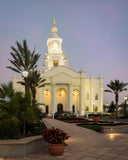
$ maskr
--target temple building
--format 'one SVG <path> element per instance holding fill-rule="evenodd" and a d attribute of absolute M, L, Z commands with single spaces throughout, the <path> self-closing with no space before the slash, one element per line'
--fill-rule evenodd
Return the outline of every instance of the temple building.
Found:
<path fill-rule="evenodd" d="M 49 83 L 49 85 L 45 85 L 45 87 L 39 88 L 37 90 L 37 102 L 45 104 L 43 106 L 39 106 L 42 108 L 43 112 L 45 112 L 50 116 L 52 116 L 55 112 L 60 111 L 69 111 L 75 113 L 73 114 L 81 115 L 85 115 L 86 112 L 103 112 L 103 92 L 104 88 L 103 87 L 104 81 L 102 77 L 94 78 L 92 75 L 89 79 L 85 76 L 85 72 L 82 68 L 79 72 L 74 71 L 73 69 L 68 67 L 68 59 L 65 55 L 65 53 L 62 49 L 62 45 L 63 39 L 58 36 L 57 32 L 58 30 L 55 25 L 55 18 L 53 18 L 53 27 L 51 30 L 51 37 L 47 39 L 47 43 L 48 49 L 43 60 L 43 68 L 41 72 L 40 70 L 42 78 L 47 80 L 47 83 Z M 13 83 L 14 89 L 18 88 L 23 91 L 24 89 L 20 84 L 16 83 L 19 79 L 15 77 L 13 79 Z"/>

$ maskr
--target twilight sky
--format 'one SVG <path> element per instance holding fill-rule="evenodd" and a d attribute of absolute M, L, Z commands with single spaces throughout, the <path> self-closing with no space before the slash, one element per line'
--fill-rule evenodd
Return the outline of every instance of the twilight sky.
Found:
<path fill-rule="evenodd" d="M 65 55 L 69 58 L 69 67 L 77 71 L 79 71 L 82 67 L 86 72 L 86 77 L 88 78 L 92 75 L 96 78 L 100 75 L 104 77 L 105 85 L 103 86 L 107 89 L 106 85 L 112 80 L 118 79 L 124 82 L 128 82 L 128 0 L 0 0 L 0 83 L 6 83 L 10 80 L 13 75 L 17 75 L 16 73 L 6 68 L 6 66 L 10 65 L 9 61 L 10 57 L 11 46 L 16 46 L 15 43 L 18 40 L 21 44 L 23 39 L 27 40 L 29 49 L 33 50 L 34 46 L 36 49 L 36 53 L 42 54 L 38 63 L 38 68 L 42 70 L 43 62 L 43 58 L 47 49 L 46 41 L 51 35 L 52 22 L 54 15 L 56 20 L 56 26 L 58 29 L 58 34 L 63 40 L 63 50 L 65 51 Z M 113 95 L 109 93 L 104 93 L 104 104 L 109 103 L 114 99 Z M 128 95 L 128 91 L 120 95 L 120 102 L 124 102 L 123 95 Z"/>

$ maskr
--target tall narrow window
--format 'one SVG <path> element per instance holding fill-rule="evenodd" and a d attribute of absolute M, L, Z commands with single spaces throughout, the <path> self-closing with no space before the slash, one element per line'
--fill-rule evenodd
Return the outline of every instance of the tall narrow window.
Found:
<path fill-rule="evenodd" d="M 72 111 L 74 114 L 75 110 L 75 105 L 73 105 L 72 107 Z"/>
<path fill-rule="evenodd" d="M 86 100 L 89 100 L 89 93 L 87 93 L 86 96 Z"/>
<path fill-rule="evenodd" d="M 47 104 L 46 109 L 46 114 L 50 113 L 49 112 L 49 108 Z"/>
<path fill-rule="evenodd" d="M 89 107 L 86 107 L 86 112 L 89 111 Z"/>
<path fill-rule="evenodd" d="M 95 100 L 98 100 L 98 93 L 96 93 L 95 98 Z"/>
<path fill-rule="evenodd" d="M 98 112 L 98 107 L 95 107 L 95 112 Z"/>

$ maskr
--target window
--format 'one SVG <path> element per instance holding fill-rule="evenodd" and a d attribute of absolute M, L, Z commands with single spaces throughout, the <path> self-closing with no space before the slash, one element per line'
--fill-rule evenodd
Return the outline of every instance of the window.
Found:
<path fill-rule="evenodd" d="M 89 107 L 86 107 L 86 111 L 89 111 Z"/>
<path fill-rule="evenodd" d="M 98 107 L 95 107 L 95 112 L 98 112 Z"/>
<path fill-rule="evenodd" d="M 47 104 L 46 109 L 46 114 L 50 113 L 49 112 L 49 108 Z"/>
<path fill-rule="evenodd" d="M 86 96 L 86 100 L 89 100 L 89 93 L 87 93 Z"/>
<path fill-rule="evenodd" d="M 72 111 L 74 114 L 75 110 L 75 105 L 73 105 L 72 107 Z"/>
<path fill-rule="evenodd" d="M 54 60 L 53 62 L 53 66 L 56 67 L 58 66 L 58 60 Z"/>
<path fill-rule="evenodd" d="M 95 98 L 95 100 L 98 100 L 98 93 L 96 93 Z"/>

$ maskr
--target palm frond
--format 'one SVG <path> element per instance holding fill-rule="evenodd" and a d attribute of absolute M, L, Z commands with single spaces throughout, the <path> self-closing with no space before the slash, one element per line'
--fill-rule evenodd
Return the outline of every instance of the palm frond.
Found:
<path fill-rule="evenodd" d="M 108 92 L 112 93 L 112 91 L 110 90 L 104 90 L 104 92 Z"/>

